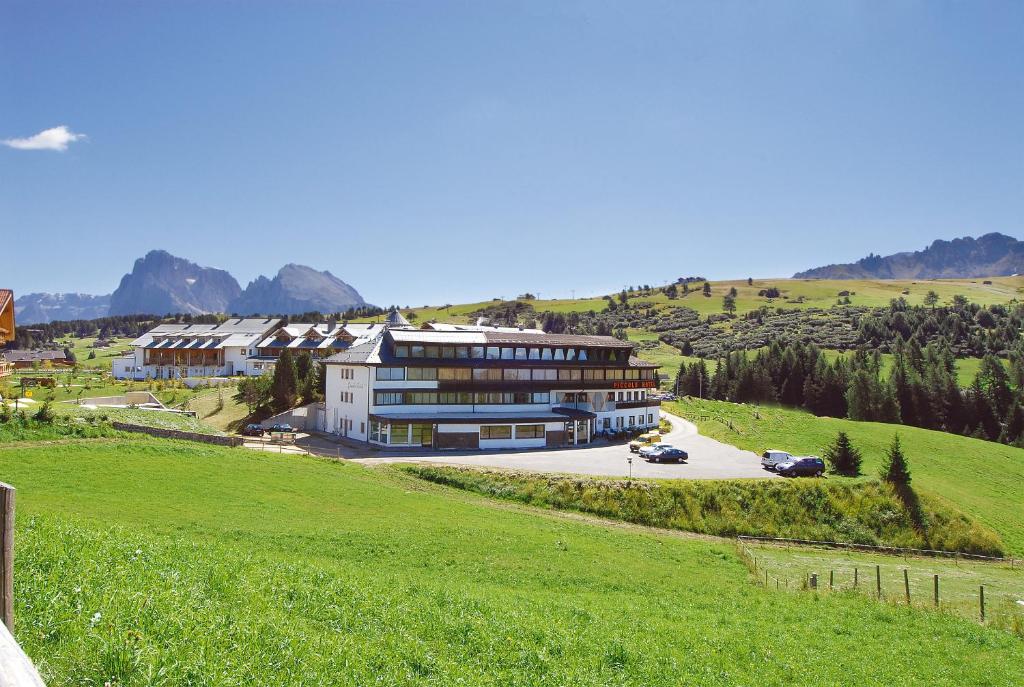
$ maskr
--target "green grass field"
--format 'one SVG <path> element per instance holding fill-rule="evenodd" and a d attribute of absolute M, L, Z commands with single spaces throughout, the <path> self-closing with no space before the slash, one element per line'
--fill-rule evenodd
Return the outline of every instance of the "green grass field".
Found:
<path fill-rule="evenodd" d="M 881 598 L 895 603 L 906 603 L 905 569 L 910 588 L 910 603 L 921 608 L 934 609 L 934 574 L 939 576 L 939 608 L 972 619 L 980 619 L 979 587 L 985 585 L 986 621 L 994 622 L 1024 638 L 1024 607 L 1016 602 L 1024 599 L 1024 561 L 1017 562 L 1014 567 L 1006 563 L 924 557 L 908 557 L 804 547 L 786 547 L 745 542 L 743 546 L 752 565 L 756 565 L 759 581 L 764 582 L 764 573 L 768 573 L 768 589 L 801 590 L 812 572 L 818 576 L 819 592 L 856 592 L 877 599 L 878 579 L 881 579 Z"/>
<path fill-rule="evenodd" d="M 243 684 L 719 685 L 860 684 L 1011 685 L 1024 670 L 1024 644 L 1011 634 L 950 616 L 881 605 L 869 599 L 778 594 L 757 586 L 732 545 L 578 521 L 420 482 L 395 470 L 142 438 L 129 440 L 96 439 L 0 449 L 0 475 L 18 487 L 16 590 L 17 636 L 49 684 Z"/>
<path fill-rule="evenodd" d="M 863 471 L 870 476 L 877 475 L 886 449 L 897 432 L 911 467 L 914 485 L 947 500 L 998 532 L 1009 551 L 1024 555 L 1024 501 L 1021 497 L 1021 486 L 1024 482 L 1024 450 L 996 443 L 940 432 L 905 426 L 816 417 L 809 413 L 797 410 L 714 401 L 683 400 L 664 405 L 667 409 L 695 422 L 702 433 L 725 442 L 760 453 L 769 447 L 800 455 L 821 455 L 839 431 L 847 432 L 853 443 L 864 455 Z"/>
<path fill-rule="evenodd" d="M 928 291 L 934 291 L 940 296 L 940 304 L 950 304 L 954 295 L 963 295 L 973 302 L 986 305 L 1021 299 L 1024 292 L 1024 277 L 994 277 L 990 279 L 886 280 L 822 280 L 754 279 L 751 286 L 744 280 L 712 281 L 712 296 L 702 296 L 703 283 L 692 284 L 688 295 L 670 299 L 656 288 L 649 296 L 636 291 L 628 297 L 631 306 L 646 304 L 657 309 L 675 306 L 689 307 L 704 315 L 722 312 L 722 298 L 732 287 L 737 290 L 737 315 L 765 306 L 789 308 L 829 308 L 836 304 L 841 291 L 850 291 L 850 304 L 862 306 L 887 306 L 892 299 L 902 297 L 912 305 L 921 305 Z M 402 313 L 414 312 L 417 318 L 416 323 L 433 320 L 444 321 L 466 321 L 470 313 L 492 305 L 495 300 L 476 303 L 451 305 L 447 307 L 426 306 L 403 309 Z M 566 313 L 606 310 L 607 301 L 601 296 L 574 299 L 529 301 L 538 312 L 548 311 Z M 757 293 L 771 287 L 779 288 L 780 298 L 769 299 Z"/>

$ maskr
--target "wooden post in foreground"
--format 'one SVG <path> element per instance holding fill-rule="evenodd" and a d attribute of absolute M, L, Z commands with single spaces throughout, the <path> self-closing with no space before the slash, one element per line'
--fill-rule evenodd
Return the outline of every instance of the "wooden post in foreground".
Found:
<path fill-rule="evenodd" d="M 934 573 L 934 603 L 935 607 L 939 607 L 939 575 Z"/>
<path fill-rule="evenodd" d="M 911 600 L 909 580 L 908 569 L 905 568 L 903 572 L 904 573 L 905 591 L 906 601 L 909 606 L 911 604 Z"/>
<path fill-rule="evenodd" d="M 0 619 L 13 634 L 14 628 L 13 597 L 13 554 L 14 532 L 15 502 L 15 488 L 5 483 L 0 483 Z"/>
<path fill-rule="evenodd" d="M 854 566 L 854 582 L 853 584 L 854 588 L 858 588 L 858 568 Z"/>
<path fill-rule="evenodd" d="M 984 589 L 984 585 L 980 585 L 979 588 L 980 615 L 981 622 L 984 623 L 985 621 L 985 608 Z"/>
<path fill-rule="evenodd" d="M 880 565 L 876 565 L 876 590 L 877 598 L 881 599 L 881 584 Z"/>

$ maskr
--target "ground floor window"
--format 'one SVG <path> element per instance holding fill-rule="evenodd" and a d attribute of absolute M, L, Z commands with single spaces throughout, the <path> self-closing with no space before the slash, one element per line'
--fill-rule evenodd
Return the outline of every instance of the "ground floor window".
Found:
<path fill-rule="evenodd" d="M 512 425 L 482 425 L 480 428 L 480 439 L 512 439 Z"/>
<path fill-rule="evenodd" d="M 636 422 L 635 421 L 635 416 L 630 415 L 628 419 L 628 423 L 630 427 L 631 427 L 635 426 Z"/>
<path fill-rule="evenodd" d="M 622 429 L 624 424 L 624 419 L 622 416 L 618 416 L 617 418 L 616 416 L 616 426 L 618 429 Z"/>
<path fill-rule="evenodd" d="M 545 435 L 545 426 L 542 424 L 536 424 L 532 425 L 516 425 L 515 434 L 517 439 L 543 438 Z"/>
<path fill-rule="evenodd" d="M 606 430 L 610 429 L 611 425 L 611 418 L 607 417 L 605 417 L 602 421 L 602 426 L 604 430 Z"/>
<path fill-rule="evenodd" d="M 389 430 L 390 438 L 388 443 L 393 445 L 409 443 L 409 436 L 410 424 L 391 424 Z"/>
<path fill-rule="evenodd" d="M 653 424 L 654 422 L 654 418 L 653 414 L 648 414 L 648 418 L 647 420 L 648 424 Z"/>
<path fill-rule="evenodd" d="M 410 442 L 412 445 L 427 446 L 432 446 L 432 437 L 433 427 L 429 424 L 413 424 L 411 431 L 411 438 Z"/>
<path fill-rule="evenodd" d="M 382 423 L 378 421 L 370 421 L 370 439 L 373 441 L 377 441 L 386 442 L 387 438 L 386 430 L 386 426 Z"/>

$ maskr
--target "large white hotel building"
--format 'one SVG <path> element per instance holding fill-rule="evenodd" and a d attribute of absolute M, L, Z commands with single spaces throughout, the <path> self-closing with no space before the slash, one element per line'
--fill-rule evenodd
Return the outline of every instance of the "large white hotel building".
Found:
<path fill-rule="evenodd" d="M 325 416 L 322 423 L 326 431 L 372 445 L 394 447 L 430 447 L 442 449 L 553 447 L 588 443 L 597 432 L 615 429 L 655 427 L 659 421 L 659 404 L 647 397 L 656 384 L 657 366 L 634 357 L 632 344 L 612 337 L 547 334 L 533 330 L 457 327 L 433 329 L 383 327 L 370 338 L 322 360 L 327 366 Z"/>

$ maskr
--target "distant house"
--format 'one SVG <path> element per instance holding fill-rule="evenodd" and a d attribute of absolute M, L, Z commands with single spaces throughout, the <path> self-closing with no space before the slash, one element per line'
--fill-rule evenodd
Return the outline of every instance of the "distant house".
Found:
<path fill-rule="evenodd" d="M 62 350 L 37 350 L 9 349 L 2 352 L 4 360 L 16 369 L 32 368 L 37 364 L 41 365 L 62 366 L 72 366 L 75 362 Z"/>
<path fill-rule="evenodd" d="M 8 289 L 0 289 L 0 346 L 4 345 L 13 339 L 15 335 L 15 323 L 14 296 L 12 291 Z M 12 373 L 14 366 L 3 358 L 0 358 L 0 377 L 8 376 Z"/>
<path fill-rule="evenodd" d="M 246 375 L 247 360 L 256 354 L 257 345 L 280 326 L 281 320 L 276 318 L 261 318 L 251 319 L 233 318 L 219 324 L 161 324 L 132 342 L 133 354 L 113 360 L 112 371 L 114 378 L 145 379 L 169 379 L 191 377 Z"/>
<path fill-rule="evenodd" d="M 14 298 L 13 292 L 8 289 L 0 289 L 0 346 L 14 339 L 15 333 L 15 321 Z"/>

